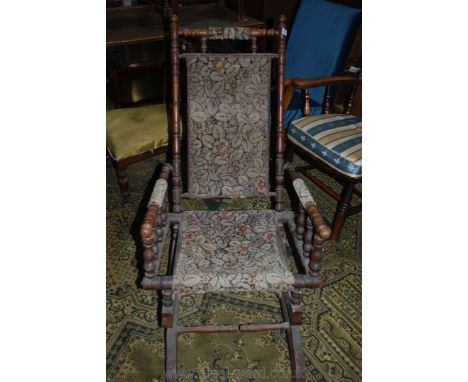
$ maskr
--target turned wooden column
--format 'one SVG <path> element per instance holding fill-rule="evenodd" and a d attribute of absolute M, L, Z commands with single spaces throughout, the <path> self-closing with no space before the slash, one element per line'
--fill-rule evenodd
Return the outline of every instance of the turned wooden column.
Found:
<path fill-rule="evenodd" d="M 321 238 L 318 234 L 314 234 L 312 251 L 311 251 L 309 259 L 309 268 L 311 276 L 315 278 L 321 279 L 320 270 L 320 266 L 323 255 L 322 250 L 322 246 L 325 240 L 325 239 Z"/>
<path fill-rule="evenodd" d="M 174 314 L 173 313 L 174 307 L 173 294 L 172 290 L 162 290 L 162 326 L 166 328 L 171 328 L 173 325 L 173 318 Z"/>
<path fill-rule="evenodd" d="M 303 315 L 302 300 L 302 290 L 300 289 L 296 289 L 296 288 L 290 292 L 290 296 L 291 308 L 290 316 L 291 324 L 296 325 L 300 325 L 302 322 Z"/>
<path fill-rule="evenodd" d="M 172 144 L 173 166 L 173 211 L 177 213 L 180 212 L 180 202 L 182 190 L 181 167 L 181 152 L 180 125 L 180 88 L 179 77 L 180 71 L 179 54 L 178 27 L 179 21 L 178 16 L 174 15 L 171 18 L 171 55 L 172 77 Z"/>
<path fill-rule="evenodd" d="M 305 219 L 305 211 L 301 203 L 299 201 L 298 211 L 296 219 L 296 229 L 295 234 L 296 232 L 296 238 L 299 240 L 303 240 L 305 229 L 304 231 Z"/>
<path fill-rule="evenodd" d="M 313 226 L 310 217 L 306 217 L 306 227 L 303 239 L 303 254 L 305 257 L 309 257 L 311 253 L 312 247 L 313 230 Z"/>
<path fill-rule="evenodd" d="M 157 245 L 158 239 L 157 224 L 155 224 L 150 226 L 151 232 L 148 234 L 142 236 L 142 242 L 144 249 L 143 253 L 144 265 L 144 275 L 142 283 L 144 285 L 151 283 L 155 278 L 157 276 L 155 272 L 156 268 L 156 261 L 158 257 L 158 249 Z M 144 223 L 149 220 L 156 222 L 158 221 L 158 216 L 159 208 L 153 204 L 149 209 L 145 217 Z"/>
<path fill-rule="evenodd" d="M 276 186 L 275 195 L 275 208 L 278 212 L 283 211 L 284 207 L 284 160 L 285 142 L 284 119 L 284 83 L 285 61 L 286 35 L 286 17 L 282 14 L 279 18 L 278 29 L 278 41 L 279 45 L 278 54 L 278 84 L 277 107 L 277 125 L 276 132 L 277 136 L 276 143 L 275 179 Z"/>

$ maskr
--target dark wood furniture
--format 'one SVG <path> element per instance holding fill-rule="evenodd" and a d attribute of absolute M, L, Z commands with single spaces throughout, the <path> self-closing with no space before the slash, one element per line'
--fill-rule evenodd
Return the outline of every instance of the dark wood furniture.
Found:
<path fill-rule="evenodd" d="M 126 49 L 138 44 L 159 43 L 162 57 L 167 56 L 167 51 L 164 46 L 167 38 L 167 29 L 164 23 L 164 16 L 172 14 L 168 10 L 169 2 L 153 2 L 141 0 L 137 5 L 129 7 L 121 6 L 107 9 L 107 48 L 114 49 L 120 47 Z M 151 104 L 155 102 L 165 102 L 166 88 L 165 61 L 164 57 L 157 63 L 139 63 L 126 67 L 108 65 L 108 93 L 116 107 L 133 107 Z M 187 5 L 179 8 L 175 1 L 171 5 L 176 8 L 180 15 L 183 25 L 193 27 L 214 26 L 255 27 L 264 25 L 261 21 L 248 17 L 239 17 L 237 13 L 226 7 L 218 1 L 217 3 Z M 118 175 L 119 183 L 124 201 L 129 198 L 127 171 L 129 165 L 159 154 L 166 152 L 166 146 L 144 152 L 117 161 L 110 152 L 111 158 Z M 148 77 L 161 77 L 159 84 L 160 89 L 152 89 L 152 93 L 158 93 L 162 98 L 157 100 L 144 98 L 135 102 L 122 85 L 125 81 L 145 80 L 146 85 L 149 81 Z M 155 126 L 155 129 L 162 129 L 164 126 Z"/>
<path fill-rule="evenodd" d="M 152 157 L 158 155 L 166 153 L 167 149 L 167 146 L 164 146 L 157 149 L 143 152 L 142 154 L 136 155 L 119 160 L 114 159 L 111 154 L 109 155 L 116 172 L 121 193 L 123 202 L 127 202 L 129 198 L 129 187 L 127 175 L 128 167 L 131 165 Z"/>
<path fill-rule="evenodd" d="M 173 14 L 175 15 L 179 15 L 179 6 L 183 3 L 193 3 L 197 4 L 210 2 L 208 1 L 198 1 L 196 0 L 188 2 L 186 1 L 183 2 L 179 0 L 166 0 L 165 2 L 167 5 L 170 1 L 170 7 L 166 6 L 165 15 L 170 16 Z M 237 0 L 237 5 L 236 3 L 237 8 L 238 20 L 239 21 L 246 19 L 245 10 L 246 4 L 246 0 Z M 218 9 L 225 7 L 225 0 L 215 0 L 211 3 L 215 3 Z M 195 5 L 193 4 L 189 4 L 191 5 L 185 4 L 188 6 Z M 166 9 L 169 8 L 169 10 Z"/>
<path fill-rule="evenodd" d="M 271 330 L 285 330 L 287 334 L 294 381 L 305 381 L 305 366 L 300 334 L 303 307 L 301 288 L 318 288 L 321 283 L 320 267 L 323 243 L 331 234 L 305 184 L 290 162 L 285 164 L 284 95 L 284 74 L 286 35 L 286 19 L 281 15 L 277 29 L 238 28 L 203 28 L 179 30 L 178 17 L 173 15 L 171 19 L 172 113 L 171 135 L 172 155 L 171 162 L 164 165 L 154 188 L 140 232 L 143 245 L 144 275 L 141 284 L 143 288 L 162 291 L 161 325 L 166 328 L 166 381 L 175 381 L 177 377 L 177 336 L 182 333 L 241 332 L 255 332 Z M 271 291 L 272 287 L 277 293 L 283 313 L 284 321 L 278 324 L 252 323 L 236 325 L 216 325 L 185 327 L 178 325 L 178 314 L 180 296 L 187 293 L 203 293 L 209 291 Z M 243 211 L 182 211 L 181 199 L 212 199 L 235 198 L 240 196 L 273 201 L 274 209 Z M 187 96 L 192 109 L 187 111 L 187 161 L 188 175 L 187 189 L 183 186 L 182 166 L 180 59 L 185 59 L 187 75 Z M 253 54 L 207 54 L 210 40 L 241 39 L 250 41 Z M 262 273 L 249 267 L 247 275 L 235 273 L 254 255 L 253 267 L 257 267 L 263 256 L 269 256 L 265 270 L 273 263 L 285 268 L 283 277 L 278 273 Z M 285 247 L 281 238 L 286 229 L 298 260 L 299 273 L 291 273 L 287 264 Z M 300 203 L 297 212 L 284 210 L 285 181 L 291 181 Z M 180 54 L 180 37 L 200 39 L 202 54 Z M 258 48 L 257 40 L 264 37 L 274 37 L 278 43 L 277 54 L 255 54 Z M 159 275 L 165 239 L 172 237 L 168 274 Z M 271 82 L 276 83 L 276 127 L 270 130 L 269 126 Z M 269 189 L 270 135 L 275 144 L 274 186 Z M 278 62 L 274 80 L 270 81 L 271 59 Z M 214 269 L 218 271 L 209 282 L 204 277 Z M 263 248 L 258 257 L 249 248 Z M 252 219 L 261 225 L 249 230 Z M 168 186 L 172 186 L 171 204 L 168 197 Z M 230 251 L 216 239 L 229 243 Z M 214 176 L 228 170 L 229 176 Z M 230 236 L 235 227 L 236 241 Z M 216 98 L 209 90 L 221 94 Z M 218 227 L 222 234 L 215 237 Z"/>
<path fill-rule="evenodd" d="M 155 9 L 151 10 L 141 9 L 129 10 L 126 12 L 108 12 L 106 22 L 106 47 L 112 47 L 161 41 L 165 39 L 163 15 Z M 263 21 L 246 16 L 239 18 L 238 13 L 224 6 L 220 7 L 213 3 L 185 6 L 178 8 L 182 27 L 195 28 L 212 26 L 227 27 L 231 26 L 242 27 L 259 27 L 263 26 Z"/>
<path fill-rule="evenodd" d="M 155 104 L 155 100 L 150 99 L 146 99 L 136 102 L 129 102 L 124 99 L 120 84 L 126 80 L 145 78 L 149 76 L 153 76 L 159 72 L 164 70 L 162 65 L 144 65 L 136 67 L 131 67 L 119 70 L 109 70 L 108 76 L 109 78 L 108 91 L 116 109 L 126 108 L 125 109 Z M 127 174 L 128 167 L 133 164 L 160 154 L 164 154 L 167 150 L 167 144 L 147 150 L 141 150 L 135 155 L 127 156 L 123 158 L 118 158 L 112 151 L 108 141 L 107 151 L 110 158 L 116 171 L 122 196 L 124 203 L 129 199 L 129 188 Z M 154 128 L 161 132 L 162 135 L 168 135 L 168 121 L 163 119 L 160 124 L 155 124 Z M 127 125 L 121 127 L 131 132 L 137 122 L 130 118 L 121 121 Z M 158 107 L 154 112 L 160 113 L 162 112 L 167 113 L 163 97 L 163 107 Z M 106 114 L 116 113 L 112 110 L 108 110 Z M 145 107 L 145 112 L 151 112 L 151 110 L 147 111 Z M 134 116 L 138 119 L 139 115 Z M 134 110 L 142 110 L 141 108 Z M 142 142 L 142 146 L 146 144 Z M 109 125 L 106 129 L 109 130 Z M 133 138 L 138 139 L 138 137 Z"/>
<path fill-rule="evenodd" d="M 293 156 L 294 152 L 304 158 L 310 164 L 296 167 L 297 171 L 309 179 L 322 189 L 327 194 L 337 201 L 337 206 L 333 220 L 331 240 L 337 242 L 346 217 L 352 215 L 361 211 L 361 204 L 352 205 L 351 201 L 354 194 L 362 197 L 361 192 L 355 188 L 356 184 L 361 183 L 362 177 L 350 177 L 332 167 L 329 163 L 317 157 L 312 155 L 306 150 L 289 139 L 287 141 L 287 159 L 291 161 Z M 308 92 L 310 88 L 327 86 L 323 102 L 323 114 L 338 113 L 351 114 L 356 93 L 360 89 L 361 81 L 360 76 L 348 74 L 346 75 L 322 78 L 308 79 L 288 79 L 285 81 L 286 91 L 284 105 L 286 111 L 296 89 L 300 89 L 302 92 L 304 105 L 302 111 L 304 116 L 309 115 L 310 107 Z M 321 180 L 311 174 L 310 169 L 316 168 L 337 180 L 342 186 L 342 192 L 339 194 Z M 337 98 L 332 96 L 334 87 L 343 87 L 347 96 L 343 104 L 340 105 L 331 103 Z M 360 115 L 360 110 L 356 114 Z"/>

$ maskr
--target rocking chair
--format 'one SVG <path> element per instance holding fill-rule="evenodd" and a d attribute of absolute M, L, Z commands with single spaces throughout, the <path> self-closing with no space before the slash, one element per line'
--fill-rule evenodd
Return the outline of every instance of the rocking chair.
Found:
<path fill-rule="evenodd" d="M 165 164 L 155 185 L 140 232 L 144 248 L 144 276 L 141 284 L 143 288 L 162 291 L 162 314 L 161 325 L 166 328 L 166 381 L 177 381 L 177 336 L 182 333 L 241 332 L 254 332 L 274 330 L 286 330 L 294 381 L 305 381 L 305 366 L 300 334 L 303 310 L 301 288 L 318 288 L 321 283 L 320 269 L 322 244 L 331 234 L 305 184 L 292 165 L 284 160 L 285 141 L 284 116 L 284 76 L 286 33 L 284 16 L 279 16 L 279 29 L 217 28 L 178 30 L 178 16 L 172 15 L 171 21 L 172 109 L 172 163 Z M 277 293 L 285 320 L 280 323 L 249 323 L 237 325 L 225 325 L 184 327 L 178 324 L 179 297 L 186 294 L 224 291 L 237 292 L 249 291 Z M 181 198 L 194 199 L 257 198 L 274 200 L 274 209 L 234 211 L 181 211 Z M 186 60 L 187 80 L 187 135 L 188 189 L 183 193 L 181 170 L 181 133 L 179 67 L 181 58 Z M 274 136 L 276 143 L 274 193 L 269 189 L 271 65 L 273 59 L 278 59 L 277 114 Z M 211 39 L 232 39 L 251 40 L 253 53 L 235 54 L 207 54 L 207 42 Z M 299 200 L 298 213 L 284 210 L 285 169 Z M 283 239 L 286 229 L 299 257 L 300 273 L 294 273 L 289 269 Z M 201 53 L 179 54 L 179 36 L 201 39 Z M 279 44 L 277 54 L 257 53 L 257 37 L 276 37 Z M 168 275 L 159 276 L 165 238 L 172 237 Z M 172 180 L 171 212 L 169 212 L 168 183 L 170 176 Z"/>

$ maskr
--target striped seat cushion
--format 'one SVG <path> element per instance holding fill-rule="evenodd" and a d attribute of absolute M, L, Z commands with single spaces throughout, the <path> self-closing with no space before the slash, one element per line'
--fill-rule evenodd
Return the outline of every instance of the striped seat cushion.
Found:
<path fill-rule="evenodd" d="M 323 115 L 309 116 L 298 119 L 292 122 L 288 130 L 288 137 L 290 141 L 302 148 L 314 156 L 328 163 L 332 167 L 338 171 L 350 177 L 357 178 L 362 176 L 362 123 L 360 118 L 351 115 L 335 114 L 327 114 Z"/>

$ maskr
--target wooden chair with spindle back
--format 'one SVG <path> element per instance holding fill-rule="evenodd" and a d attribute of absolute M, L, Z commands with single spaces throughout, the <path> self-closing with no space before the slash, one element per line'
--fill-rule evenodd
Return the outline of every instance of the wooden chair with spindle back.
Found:
<path fill-rule="evenodd" d="M 287 130 L 287 158 L 291 161 L 294 152 L 306 160 L 309 164 L 297 166 L 296 170 L 312 181 L 331 197 L 337 201 L 337 207 L 333 218 L 331 239 L 334 243 L 338 240 L 346 218 L 361 211 L 361 203 L 352 205 L 352 198 L 354 194 L 361 198 L 361 192 L 354 187 L 362 181 L 362 127 L 361 118 L 351 114 L 355 94 L 361 83 L 360 77 L 350 74 L 338 76 L 310 79 L 286 79 L 286 91 L 284 108 L 287 109 L 295 91 L 299 89 L 302 93 L 303 99 L 303 117 L 292 121 Z M 310 105 L 309 88 L 325 87 L 322 115 L 309 115 L 311 109 Z M 309 170 L 316 168 L 332 177 L 342 185 L 341 194 L 337 192 Z M 348 93 L 341 108 L 333 103 L 337 98 L 332 96 L 332 87 L 347 87 Z"/>
<path fill-rule="evenodd" d="M 301 288 L 318 288 L 321 283 L 320 266 L 322 255 L 322 245 L 332 233 L 324 221 L 312 196 L 291 163 L 285 163 L 284 96 L 284 81 L 286 17 L 280 16 L 278 29 L 218 28 L 178 30 L 178 16 L 172 15 L 171 20 L 172 113 L 172 161 L 164 165 L 154 188 L 140 232 L 144 248 L 144 274 L 141 284 L 143 288 L 162 291 L 162 326 L 166 328 L 166 381 L 175 381 L 177 377 L 177 335 L 182 333 L 241 332 L 256 332 L 272 330 L 286 330 L 294 381 L 305 381 L 305 366 L 300 334 L 303 310 Z M 185 327 L 178 324 L 179 300 L 184 294 L 215 292 L 274 292 L 278 296 L 284 319 L 281 323 L 255 323 Z M 271 209 L 223 211 L 182 210 L 181 202 L 184 198 L 197 200 L 253 198 L 273 201 Z M 188 178 L 186 190 L 183 185 L 181 150 L 181 118 L 180 59 L 184 59 L 187 75 L 187 158 Z M 251 40 L 253 53 L 208 53 L 208 40 Z M 179 54 L 179 39 L 181 37 L 201 39 L 201 53 Z M 298 212 L 285 211 L 285 181 L 291 182 L 299 202 Z M 278 42 L 277 53 L 257 53 L 257 38 L 275 37 Z M 271 82 L 277 83 L 277 103 L 276 126 L 270 130 Z M 289 238 L 289 244 L 298 258 L 298 272 L 294 273 L 289 269 L 284 238 Z M 160 275 L 164 243 L 169 236 L 171 240 L 168 273 Z M 270 188 L 270 135 L 275 142 L 274 186 Z M 277 75 L 271 76 L 273 59 L 278 59 Z M 172 200 L 169 204 L 168 189 L 171 178 Z"/>

